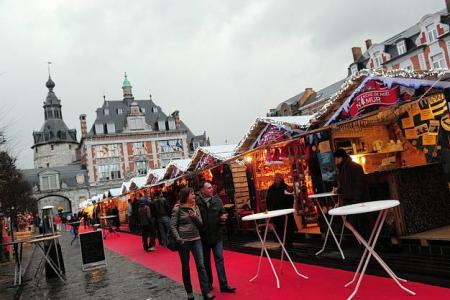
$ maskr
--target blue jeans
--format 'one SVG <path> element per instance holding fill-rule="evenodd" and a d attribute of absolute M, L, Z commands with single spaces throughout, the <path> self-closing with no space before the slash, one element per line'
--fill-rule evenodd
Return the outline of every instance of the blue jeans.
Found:
<path fill-rule="evenodd" d="M 160 234 L 161 240 L 161 244 L 165 245 L 167 244 L 167 240 L 170 228 L 170 217 L 166 216 L 165 216 L 158 218 L 158 227 Z"/>
<path fill-rule="evenodd" d="M 201 240 L 197 240 L 193 241 L 187 241 L 180 245 L 178 250 L 182 266 L 182 273 L 183 281 L 185 289 L 188 294 L 192 294 L 193 292 L 191 281 L 189 259 L 190 261 L 190 253 L 192 252 L 195 262 L 199 281 L 202 293 L 205 297 L 209 292 L 208 279 L 205 268 L 204 264 L 202 246 Z"/>
<path fill-rule="evenodd" d="M 211 250 L 213 253 L 214 259 L 218 278 L 221 290 L 229 286 L 228 285 L 224 264 L 223 249 L 223 241 L 219 241 L 212 245 L 204 243 L 203 246 L 204 262 L 206 270 L 208 277 L 209 286 L 212 286 L 213 282 L 212 270 L 211 265 Z"/>

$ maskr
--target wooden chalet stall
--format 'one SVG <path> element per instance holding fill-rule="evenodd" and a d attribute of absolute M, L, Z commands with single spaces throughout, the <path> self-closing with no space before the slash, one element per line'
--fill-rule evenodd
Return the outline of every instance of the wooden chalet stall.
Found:
<path fill-rule="evenodd" d="M 202 147 L 198 148 L 194 154 L 187 170 L 192 173 L 189 179 L 191 186 L 197 186 L 200 180 L 205 179 L 210 180 L 217 188 L 217 192 L 221 197 L 225 205 L 235 205 L 238 210 L 248 207 L 249 197 L 249 191 L 245 166 L 236 162 L 233 158 L 235 153 L 236 144 L 231 145 L 221 145 Z"/>
<path fill-rule="evenodd" d="M 449 92 L 450 82 L 446 81 L 447 74 L 435 72 L 414 73 L 400 71 L 384 74 L 362 72 L 345 83 L 342 89 L 317 115 L 310 128 L 310 132 L 329 132 L 326 149 L 332 150 L 344 148 L 354 161 L 362 165 L 369 181 L 370 200 L 399 199 L 402 205 L 394 209 L 394 226 L 398 235 L 402 236 L 414 234 L 450 224 L 450 197 L 449 193 L 450 155 L 450 139 Z M 330 176 L 333 176 L 334 169 L 330 165 Z"/>
<path fill-rule="evenodd" d="M 317 212 L 307 198 L 307 193 L 312 187 L 311 178 L 308 173 L 304 158 L 304 140 L 297 138 L 305 134 L 305 131 L 308 127 L 312 116 L 295 116 L 291 117 L 276 117 L 258 118 L 252 126 L 247 134 L 240 142 L 236 150 L 236 154 L 243 157 L 242 161 L 246 166 L 250 185 L 251 203 L 251 208 L 256 212 L 264 211 L 266 208 L 266 198 L 267 190 L 274 181 L 274 175 L 277 173 L 282 174 L 287 185 L 292 187 L 294 195 L 296 208 L 301 208 L 304 212 L 303 217 L 296 215 L 295 217 L 297 225 L 299 231 L 307 231 L 308 228 L 317 227 Z"/>

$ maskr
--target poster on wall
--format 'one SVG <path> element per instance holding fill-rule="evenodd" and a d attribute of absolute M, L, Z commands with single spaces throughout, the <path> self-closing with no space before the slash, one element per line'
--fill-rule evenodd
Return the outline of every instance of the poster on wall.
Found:
<path fill-rule="evenodd" d="M 334 163 L 334 159 L 333 152 L 329 152 L 319 153 L 317 154 L 319 162 L 321 172 L 323 181 L 335 181 L 336 177 L 336 171 Z"/>

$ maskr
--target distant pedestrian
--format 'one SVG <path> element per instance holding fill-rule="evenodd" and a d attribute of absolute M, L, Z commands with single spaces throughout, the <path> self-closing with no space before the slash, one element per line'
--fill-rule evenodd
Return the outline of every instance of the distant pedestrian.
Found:
<path fill-rule="evenodd" d="M 159 190 L 156 194 L 154 204 L 155 212 L 157 220 L 160 237 L 160 242 L 162 245 L 166 245 L 169 232 L 170 228 L 170 206 L 168 201 L 162 194 Z"/>
<path fill-rule="evenodd" d="M 151 217 L 152 219 L 150 208 L 147 203 L 143 200 L 140 200 L 140 206 L 138 210 L 139 222 L 141 230 L 142 240 L 144 250 L 148 252 L 154 250 L 155 241 L 154 238 L 151 233 L 152 228 L 151 221 Z M 149 240 L 150 237 L 150 242 Z"/>
<path fill-rule="evenodd" d="M 172 212 L 170 229 L 173 235 L 176 239 L 179 245 L 178 250 L 182 266 L 182 271 L 183 283 L 189 300 L 194 299 L 190 273 L 190 253 L 192 252 L 195 262 L 202 294 L 204 299 L 213 299 L 216 297 L 211 294 L 208 284 L 208 278 L 204 264 L 202 246 L 199 229 L 203 225 L 201 216 L 199 211 L 195 204 L 195 195 L 193 189 L 187 187 L 180 190 L 180 205 L 175 207 Z"/>
<path fill-rule="evenodd" d="M 111 215 L 116 216 L 113 219 L 113 225 L 116 226 L 116 229 L 119 229 L 120 225 L 119 211 L 116 205 L 115 204 L 111 211 Z"/>

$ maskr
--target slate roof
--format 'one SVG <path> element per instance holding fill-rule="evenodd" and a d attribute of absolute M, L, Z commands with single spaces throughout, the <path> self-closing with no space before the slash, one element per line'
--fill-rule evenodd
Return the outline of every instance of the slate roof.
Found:
<path fill-rule="evenodd" d="M 319 101 L 328 99 L 336 93 L 340 89 L 342 85 L 345 81 L 345 79 L 342 79 L 316 92 L 309 97 L 304 103 L 301 107 L 298 107 L 298 102 L 301 97 L 305 94 L 303 92 L 280 103 L 274 110 L 278 112 L 281 108 L 284 103 L 290 105 L 294 114 L 303 108 L 308 106 Z"/>
<path fill-rule="evenodd" d="M 34 131 L 33 133 L 34 145 L 31 147 L 33 148 L 39 145 L 54 143 L 77 143 L 76 133 L 76 129 L 69 129 L 63 120 L 61 115 L 60 118 L 53 116 L 47 118 L 39 131 Z M 61 111 L 61 102 L 53 91 L 55 84 L 50 77 L 46 83 L 46 86 L 49 90 L 46 99 L 44 103 L 44 108 L 49 107 Z"/>
<path fill-rule="evenodd" d="M 96 113 L 97 114 L 95 122 L 92 126 L 88 136 L 95 136 L 95 124 L 101 124 L 114 123 L 116 133 L 122 133 L 126 124 L 126 120 L 130 110 L 130 106 L 131 102 L 126 100 L 106 100 L 101 107 L 97 108 Z M 132 100 L 137 102 L 141 110 L 145 115 L 145 120 L 148 125 L 152 126 L 152 130 L 159 130 L 157 123 L 160 120 L 167 122 L 169 119 L 173 119 L 173 117 L 164 113 L 161 108 L 150 99 L 145 100 Z M 198 136 L 194 135 L 192 132 L 183 121 L 181 121 L 179 130 L 186 130 L 188 141 L 190 141 L 195 138 L 200 138 L 201 140 L 202 135 Z M 108 109 L 109 114 L 105 116 L 105 109 Z M 166 132 L 168 128 L 168 124 L 166 124 Z M 121 109 L 122 113 L 118 113 Z"/>
<path fill-rule="evenodd" d="M 23 175 L 25 180 L 29 182 L 32 187 L 36 185 L 39 187 L 40 183 L 39 178 L 39 174 L 44 172 L 53 171 L 58 173 L 59 175 L 60 184 L 65 183 L 68 188 L 88 187 L 88 177 L 87 170 L 82 168 L 81 163 L 73 163 L 65 166 L 46 168 L 24 169 L 20 171 Z M 84 175 L 84 184 L 78 184 L 76 180 L 76 176 L 80 174 Z"/>

